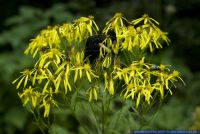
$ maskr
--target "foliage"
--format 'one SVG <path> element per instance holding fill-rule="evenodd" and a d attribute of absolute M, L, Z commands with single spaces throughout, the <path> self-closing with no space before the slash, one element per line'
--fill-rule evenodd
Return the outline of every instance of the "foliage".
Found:
<path fill-rule="evenodd" d="M 174 128 L 189 129 L 195 123 L 195 117 L 193 115 L 195 108 L 199 106 L 199 66 L 199 44 L 199 33 L 200 27 L 199 23 L 198 10 L 200 2 L 195 0 L 182 2 L 183 1 L 163 1 L 129 0 L 123 1 L 111 0 L 103 1 L 84 0 L 63 2 L 59 4 L 54 4 L 61 1 L 52 0 L 54 1 L 37 2 L 35 1 L 2 1 L 1 8 L 1 16 L 7 16 L 6 25 L 1 26 L 0 47 L 0 71 L 1 77 L 0 81 L 1 85 L 0 96 L 0 133 L 31 133 L 29 134 L 39 133 L 31 115 L 22 108 L 13 86 L 10 83 L 16 76 L 15 72 L 21 70 L 26 66 L 30 66 L 34 61 L 28 57 L 23 56 L 21 51 L 23 51 L 29 39 L 34 37 L 38 32 L 41 29 L 47 25 L 61 23 L 66 20 L 71 20 L 77 16 L 81 16 L 94 15 L 100 27 L 116 12 L 121 12 L 129 18 L 137 17 L 146 12 L 158 20 L 161 27 L 169 32 L 168 36 L 170 37 L 172 45 L 166 48 L 165 45 L 161 52 L 155 50 L 154 57 L 150 54 L 146 55 L 145 61 L 149 59 L 154 63 L 158 65 L 159 63 L 173 65 L 173 67 L 180 71 L 186 84 L 184 87 L 178 84 L 176 90 L 173 90 L 173 95 L 165 100 L 163 105 L 152 120 L 148 114 L 146 114 L 145 118 L 150 119 L 150 126 L 142 128 L 161 129 L 169 129 Z M 65 111 L 59 111 L 59 118 L 55 119 L 55 122 L 52 127 L 55 131 L 59 133 L 63 132 L 63 129 L 67 129 L 73 132 L 78 125 L 71 114 Z M 18 120 L 18 122 L 12 121 L 13 110 L 21 113 L 21 115 L 27 114 L 25 124 L 22 120 Z M 119 110 L 121 105 L 122 104 L 115 102 L 113 111 Z M 170 125 L 163 124 L 166 118 L 173 123 Z M 130 122 L 134 128 L 138 128 L 138 121 L 136 122 Z M 15 123 L 24 124 L 20 129 Z M 24 15 L 31 10 L 34 14 Z M 13 23 L 13 18 L 17 20 L 19 18 L 22 20 L 18 22 L 14 21 Z M 5 17 L 2 17 L 1 25 L 4 21 Z M 20 8 L 19 12 L 15 12 L 17 8 Z M 123 126 L 123 122 L 116 127 Z M 177 107 L 179 112 L 175 111 L 175 107 Z M 7 14 L 14 14 L 11 17 Z M 24 4 L 27 5 L 24 9 Z M 10 17 L 12 21 L 10 22 Z"/>
<path fill-rule="evenodd" d="M 195 110 L 194 117 L 195 121 L 192 127 L 194 129 L 199 129 L 200 127 L 200 115 L 199 117 L 200 113 L 200 110 L 198 106 Z"/>

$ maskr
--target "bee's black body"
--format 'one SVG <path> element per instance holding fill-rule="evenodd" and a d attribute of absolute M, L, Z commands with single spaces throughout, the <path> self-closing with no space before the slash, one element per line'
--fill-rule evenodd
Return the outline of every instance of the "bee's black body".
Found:
<path fill-rule="evenodd" d="M 85 48 L 85 58 L 89 58 L 90 62 L 93 62 L 95 58 L 96 59 L 99 55 L 100 49 L 99 43 L 102 43 L 103 41 L 106 37 L 105 35 L 95 35 L 90 37 L 87 39 L 87 40 Z"/>

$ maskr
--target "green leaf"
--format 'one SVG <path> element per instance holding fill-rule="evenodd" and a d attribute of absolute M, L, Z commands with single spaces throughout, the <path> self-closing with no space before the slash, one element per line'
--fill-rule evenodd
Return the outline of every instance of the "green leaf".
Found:
<path fill-rule="evenodd" d="M 60 126 L 61 125 L 55 124 L 53 124 L 51 128 L 52 133 L 55 134 L 70 134 L 65 128 Z"/>
<path fill-rule="evenodd" d="M 75 92 L 74 92 L 71 98 L 71 108 L 74 112 L 75 111 L 76 105 L 77 101 L 76 103 L 77 99 L 78 91 L 77 91 Z"/>
<path fill-rule="evenodd" d="M 10 124 L 17 128 L 21 130 L 23 129 L 26 122 L 27 116 L 28 115 L 26 111 L 23 109 L 17 108 L 13 108 L 9 110 L 6 114 L 4 118 L 6 123 Z"/>

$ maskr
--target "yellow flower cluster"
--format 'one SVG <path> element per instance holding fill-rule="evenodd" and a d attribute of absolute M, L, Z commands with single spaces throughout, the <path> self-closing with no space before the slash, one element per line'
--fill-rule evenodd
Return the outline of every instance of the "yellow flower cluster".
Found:
<path fill-rule="evenodd" d="M 167 89 L 171 94 L 170 83 L 174 84 L 178 79 L 182 80 L 178 71 L 172 71 L 165 65 L 157 66 L 149 63 L 145 63 L 144 57 L 139 59 L 128 58 L 127 62 L 124 62 L 123 58 L 129 57 L 135 53 L 135 51 L 144 51 L 149 48 L 152 53 L 155 48 L 162 48 L 161 41 L 170 42 L 165 33 L 158 28 L 158 22 L 146 15 L 145 15 L 138 19 L 129 22 L 122 14 L 118 13 L 112 19 L 107 22 L 105 27 L 100 34 L 99 29 L 94 21 L 92 16 L 86 17 L 82 17 L 74 21 L 74 24 L 66 23 L 60 26 L 49 27 L 41 31 L 39 35 L 32 39 L 28 47 L 25 51 L 25 54 L 31 54 L 35 58 L 39 58 L 32 69 L 23 71 L 21 76 L 12 82 L 14 83 L 18 82 L 16 87 L 18 90 L 21 86 L 23 89 L 18 91 L 18 93 L 24 105 L 29 105 L 33 108 L 42 109 L 44 110 L 44 117 L 48 117 L 52 108 L 59 107 L 58 102 L 57 102 L 59 94 L 65 95 L 70 92 L 74 93 L 76 89 L 76 85 L 87 80 L 85 84 L 92 85 L 86 90 L 90 91 L 86 95 L 90 101 L 95 100 L 100 100 L 101 96 L 99 93 L 100 87 L 103 83 L 105 89 L 104 92 L 107 92 L 111 95 L 116 95 L 119 93 L 126 99 L 130 98 L 135 101 L 136 107 L 138 107 L 143 98 L 150 104 L 154 92 L 159 92 L 162 99 L 164 96 L 164 90 Z M 96 36 L 101 34 L 105 35 L 105 39 L 101 42 L 97 42 L 98 54 L 99 56 L 96 58 L 94 63 L 90 62 L 88 57 L 85 56 L 85 50 L 87 39 L 92 36 Z M 118 84 L 119 81 L 124 84 L 123 85 Z M 122 87 L 116 87 L 119 85 Z"/>
<path fill-rule="evenodd" d="M 167 33 L 164 32 L 160 30 L 157 26 L 159 23 L 155 20 L 151 18 L 147 15 L 146 14 L 141 17 L 141 18 L 134 20 L 130 22 L 123 17 L 121 13 L 117 13 L 111 20 L 106 23 L 106 27 L 103 31 L 104 34 L 108 35 L 111 30 L 115 32 L 116 36 L 116 41 L 112 42 L 110 38 L 106 38 L 106 43 L 107 41 L 108 46 L 112 47 L 113 51 L 117 54 L 118 53 L 120 49 L 125 50 L 131 51 L 132 53 L 136 46 L 142 50 L 146 50 L 144 49 L 149 48 L 152 53 L 155 48 L 162 48 L 161 41 L 162 40 L 166 42 L 168 44 L 170 41 L 166 35 Z"/>
<path fill-rule="evenodd" d="M 139 61 L 133 62 L 129 67 L 123 68 L 115 67 L 115 70 L 113 71 L 114 79 L 118 79 L 123 80 L 125 84 L 125 88 L 123 89 L 122 93 L 125 99 L 126 99 L 130 98 L 134 100 L 136 95 L 136 107 L 140 106 L 139 105 L 141 96 L 144 96 L 146 101 L 150 104 L 150 100 L 153 96 L 151 95 L 154 91 L 155 90 L 159 91 L 160 93 L 161 98 L 163 99 L 164 95 L 164 89 L 170 90 L 169 91 L 171 95 L 172 93 L 169 87 L 169 83 L 175 84 L 173 83 L 177 81 L 179 78 L 182 82 L 182 80 L 178 71 L 174 71 L 171 73 L 167 67 L 163 65 L 157 66 L 153 64 L 144 63 L 144 57 Z M 156 69 L 152 68 L 155 66 L 160 69 Z"/>

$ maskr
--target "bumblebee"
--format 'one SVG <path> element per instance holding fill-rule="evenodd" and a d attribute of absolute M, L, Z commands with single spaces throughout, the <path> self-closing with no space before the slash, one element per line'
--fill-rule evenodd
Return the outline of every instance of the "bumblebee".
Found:
<path fill-rule="evenodd" d="M 105 39 L 106 38 L 108 37 L 111 38 L 111 39 L 113 43 L 116 39 L 116 34 L 113 30 L 109 30 L 111 31 L 108 31 L 107 35 L 102 34 L 96 35 L 91 36 L 87 39 L 85 49 L 85 58 L 89 58 L 90 62 L 92 62 L 99 56 L 100 50 L 100 45 Z"/>
<path fill-rule="evenodd" d="M 104 35 L 96 35 L 89 37 L 86 42 L 85 51 L 85 58 L 89 58 L 90 62 L 92 62 L 99 56 L 100 50 L 100 46 L 99 44 L 103 42 L 103 40 L 107 37 Z"/>

